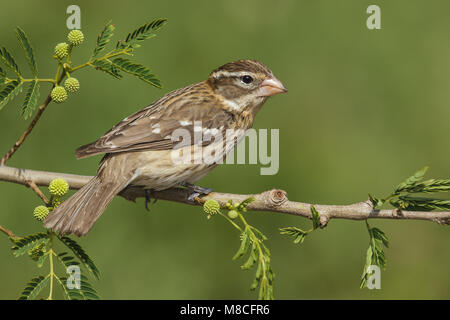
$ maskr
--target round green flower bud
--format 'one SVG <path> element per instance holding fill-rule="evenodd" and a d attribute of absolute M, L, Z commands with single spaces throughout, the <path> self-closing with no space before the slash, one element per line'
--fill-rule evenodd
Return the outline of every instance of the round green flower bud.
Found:
<path fill-rule="evenodd" d="M 234 219 L 237 218 L 239 214 L 238 213 L 236 210 L 231 210 L 228 212 L 228 216 L 230 219 Z"/>
<path fill-rule="evenodd" d="M 84 35 L 83 35 L 82 31 L 78 30 L 71 30 L 68 35 L 68 39 L 69 43 L 75 46 L 77 46 L 83 43 L 84 39 Z"/>
<path fill-rule="evenodd" d="M 66 101 L 67 99 L 67 93 L 65 89 L 61 86 L 55 86 L 51 92 L 51 97 L 54 102 L 58 103 L 62 103 Z"/>
<path fill-rule="evenodd" d="M 44 220 L 47 216 L 49 214 L 49 210 L 46 206 L 40 205 L 35 208 L 33 214 L 36 219 L 40 221 Z"/>
<path fill-rule="evenodd" d="M 219 212 L 220 211 L 220 207 L 219 203 L 215 200 L 211 199 L 205 202 L 203 206 L 204 212 L 208 214 L 209 215 L 213 215 Z"/>
<path fill-rule="evenodd" d="M 72 78 L 69 78 L 65 81 L 64 86 L 67 91 L 73 93 L 79 90 L 80 86 L 79 82 L 76 78 L 70 77 Z"/>
<path fill-rule="evenodd" d="M 61 59 L 67 56 L 68 52 L 68 44 L 64 42 L 65 43 L 60 43 L 56 45 L 55 50 L 55 55 L 60 59 Z"/>
<path fill-rule="evenodd" d="M 52 180 L 50 184 L 49 185 L 49 190 L 52 195 L 60 197 L 64 195 L 68 192 L 69 188 L 69 186 L 67 182 L 63 179 L 62 178 L 59 178 Z"/>

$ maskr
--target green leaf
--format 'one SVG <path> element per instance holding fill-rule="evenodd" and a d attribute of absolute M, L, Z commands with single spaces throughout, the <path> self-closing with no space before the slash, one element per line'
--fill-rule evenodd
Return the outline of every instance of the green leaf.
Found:
<path fill-rule="evenodd" d="M 25 33 L 21 28 L 17 27 L 16 31 L 18 39 L 23 50 L 31 71 L 34 76 L 37 77 L 37 69 L 34 52 L 33 48 Z"/>
<path fill-rule="evenodd" d="M 0 110 L 10 101 L 21 91 L 23 82 L 20 82 L 16 80 L 13 81 L 8 83 L 0 92 Z"/>
<path fill-rule="evenodd" d="M 121 49 L 129 48 L 134 49 L 140 47 L 139 42 L 156 36 L 155 32 L 161 28 L 168 20 L 163 18 L 158 18 L 148 23 L 143 25 L 137 29 L 127 35 L 126 39 L 122 41 L 118 41 L 116 48 Z"/>
<path fill-rule="evenodd" d="M 45 262 L 46 258 L 47 260 L 48 254 L 45 254 L 45 253 L 41 255 L 38 260 L 37 263 L 38 268 L 41 268 Z"/>
<path fill-rule="evenodd" d="M 77 288 L 69 289 L 66 284 L 67 281 L 67 277 L 63 277 L 60 279 L 64 288 L 63 288 L 65 292 L 66 296 L 69 300 L 99 300 L 100 298 L 97 293 L 96 291 L 93 287 L 88 281 L 87 277 L 82 274 L 80 276 L 80 287 L 78 290 Z"/>
<path fill-rule="evenodd" d="M 27 236 L 23 238 L 18 238 L 12 239 L 13 243 L 16 245 L 12 247 L 12 248 L 14 256 L 17 257 L 22 255 L 42 244 L 47 244 L 49 240 L 49 235 L 46 233 L 37 233 L 39 234 L 31 235 Z"/>
<path fill-rule="evenodd" d="M 47 283 L 49 279 L 49 275 L 45 276 L 47 277 L 39 276 L 35 277 L 28 282 L 20 297 L 19 296 L 19 300 L 33 300 Z"/>
<path fill-rule="evenodd" d="M 99 279 L 100 272 L 99 271 L 92 260 L 91 259 L 82 248 L 78 244 L 78 243 L 66 236 L 62 236 L 58 238 L 75 254 L 75 255 L 92 274 L 98 279 Z"/>
<path fill-rule="evenodd" d="M 299 243 L 301 244 L 309 233 L 311 231 L 305 231 L 296 227 L 285 227 L 278 230 L 280 230 L 280 234 L 287 235 L 294 237 L 294 243 L 298 244 Z"/>
<path fill-rule="evenodd" d="M 56 256 L 59 262 L 66 268 L 67 268 L 74 265 L 79 265 L 81 264 L 77 261 L 75 261 L 75 258 L 71 256 L 68 256 L 66 252 L 62 253 L 61 253 Z"/>
<path fill-rule="evenodd" d="M 96 60 L 91 63 L 91 66 L 98 70 L 105 72 L 109 74 L 117 79 L 121 79 L 123 77 L 122 76 L 119 72 L 119 71 L 110 61 L 106 60 Z"/>
<path fill-rule="evenodd" d="M 21 76 L 18 66 L 15 61 L 11 54 L 9 53 L 5 47 L 1 47 L 3 48 L 0 48 L 0 60 L 9 68 L 20 78 Z"/>
<path fill-rule="evenodd" d="M 4 83 L 6 79 L 6 74 L 2 69 L 1 67 L 0 70 L 0 85 Z"/>
<path fill-rule="evenodd" d="M 143 81 L 152 85 L 156 87 L 161 88 L 161 84 L 155 75 L 151 73 L 150 69 L 140 64 L 134 62 L 128 59 L 119 57 L 112 60 L 113 65 L 123 71 L 136 76 Z"/>
<path fill-rule="evenodd" d="M 313 230 L 314 230 L 320 227 L 320 215 L 318 211 L 317 211 L 313 205 L 311 205 L 310 209 L 312 214 Z"/>
<path fill-rule="evenodd" d="M 384 204 L 384 200 L 380 199 L 379 199 L 375 197 L 370 194 L 368 194 L 370 202 L 372 203 L 374 209 L 376 209 L 380 207 Z"/>
<path fill-rule="evenodd" d="M 424 176 L 428 169 L 427 165 L 426 167 L 423 168 L 419 170 L 413 175 L 408 178 L 403 182 L 398 185 L 395 190 L 396 195 L 397 194 L 404 191 L 406 189 L 413 186 L 418 182 L 422 180 Z"/>
<path fill-rule="evenodd" d="M 422 182 L 418 182 L 413 185 L 404 187 L 401 192 L 416 193 L 428 193 L 445 192 L 450 191 L 450 179 L 430 179 Z"/>
<path fill-rule="evenodd" d="M 368 270 L 369 266 L 376 265 L 385 270 L 386 264 L 386 260 L 383 246 L 384 247 L 389 248 L 389 242 L 387 237 L 384 232 L 374 226 L 372 229 L 366 220 L 366 224 L 369 235 L 369 247 L 366 254 L 366 260 L 361 278 L 360 288 L 364 288 L 366 286 L 366 282 L 369 275 Z"/>
<path fill-rule="evenodd" d="M 115 29 L 114 25 L 112 25 L 110 21 L 104 28 L 102 32 L 100 34 L 97 39 L 97 44 L 93 54 L 92 57 L 96 57 L 99 53 L 103 51 L 108 43 L 109 43 Z"/>
<path fill-rule="evenodd" d="M 248 259 L 241 267 L 241 269 L 246 270 L 251 269 L 254 265 L 258 258 L 258 250 L 257 246 L 253 243 L 251 252 Z"/>
<path fill-rule="evenodd" d="M 24 118 L 25 119 L 29 118 L 33 113 L 37 104 L 39 96 L 39 84 L 37 81 L 33 80 L 34 81 L 31 81 L 26 94 L 24 102 L 22 108 L 22 114 Z"/>
<path fill-rule="evenodd" d="M 403 196 L 399 196 L 399 199 L 395 200 L 393 198 L 390 202 L 393 206 L 400 209 L 404 209 L 414 211 L 419 211 L 442 210 L 450 210 L 450 200 L 440 199 L 427 198 L 423 197 L 418 197 L 407 195 Z"/>
<path fill-rule="evenodd" d="M 234 255 L 232 259 L 235 260 L 236 260 L 243 256 L 247 251 L 251 242 L 251 236 L 250 231 L 247 227 L 241 235 L 241 243 L 239 248 L 235 255 Z"/>

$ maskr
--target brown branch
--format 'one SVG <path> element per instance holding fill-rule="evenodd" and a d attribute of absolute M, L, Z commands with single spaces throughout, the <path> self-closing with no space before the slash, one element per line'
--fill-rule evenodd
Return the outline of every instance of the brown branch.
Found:
<path fill-rule="evenodd" d="M 29 126 L 27 128 L 15 143 L 11 149 L 3 156 L 0 162 L 0 165 L 4 165 L 12 156 L 22 144 L 33 129 L 48 105 L 51 101 L 51 99 L 50 94 L 49 94 L 43 104 L 40 106 L 38 111 L 36 115 L 33 119 Z"/>
<path fill-rule="evenodd" d="M 1 231 L 11 238 L 17 238 L 17 236 L 11 231 L 0 225 L 0 231 Z"/>
<path fill-rule="evenodd" d="M 35 183 L 34 181 L 30 180 L 28 182 L 27 180 L 27 185 L 43 200 L 45 204 L 49 204 L 49 201 L 47 197 L 46 197 Z"/>
<path fill-rule="evenodd" d="M 166 190 L 152 193 L 152 198 L 183 203 L 191 205 L 201 205 L 205 200 L 212 199 L 216 200 L 222 205 L 231 200 L 235 203 L 239 203 L 251 196 L 255 197 L 256 200 L 248 205 L 248 210 L 261 211 L 267 211 L 285 213 L 304 217 L 312 219 L 310 208 L 312 204 L 292 201 L 288 200 L 286 192 L 282 190 L 275 189 L 256 194 L 236 194 L 213 192 L 206 196 L 202 197 L 200 201 L 193 202 L 188 200 L 188 191 L 184 189 L 174 188 Z M 440 224 L 450 224 L 450 211 L 400 211 L 396 209 L 374 210 L 372 203 L 368 200 L 363 202 L 347 205 L 327 205 L 313 204 L 320 214 L 321 223 L 324 227 L 330 219 L 339 219 L 362 220 L 378 218 L 385 219 L 416 220 L 423 220 L 436 222 Z M 51 181 L 56 178 L 64 178 L 68 183 L 71 189 L 79 189 L 87 183 L 92 177 L 71 174 L 40 171 L 21 169 L 5 166 L 0 166 L 0 181 L 5 181 L 24 185 L 28 185 L 28 181 L 32 180 L 37 186 L 48 186 Z M 145 193 L 143 188 L 135 187 L 126 187 L 119 195 L 131 201 L 135 201 L 137 197 L 145 197 Z"/>

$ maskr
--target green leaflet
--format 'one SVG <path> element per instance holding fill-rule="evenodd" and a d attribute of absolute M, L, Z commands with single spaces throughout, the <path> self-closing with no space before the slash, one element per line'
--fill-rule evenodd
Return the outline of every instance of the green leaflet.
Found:
<path fill-rule="evenodd" d="M 69 289 L 66 284 L 67 282 L 67 277 L 62 277 L 60 283 L 63 288 L 66 298 L 70 300 L 99 300 L 100 298 L 96 291 L 88 281 L 87 277 L 82 274 L 80 276 L 80 287 L 78 290 L 77 288 Z"/>
<path fill-rule="evenodd" d="M 39 95 L 39 83 L 34 80 L 30 82 L 25 98 L 22 108 L 22 116 L 26 119 L 30 117 L 34 111 L 36 107 L 38 101 Z"/>
<path fill-rule="evenodd" d="M 427 198 L 423 197 L 417 197 L 409 195 L 404 195 L 395 200 L 393 199 L 389 202 L 394 206 L 400 209 L 404 209 L 414 211 L 421 211 L 442 210 L 450 210 L 450 200 L 440 199 Z"/>
<path fill-rule="evenodd" d="M 320 215 L 313 205 L 311 205 L 310 209 L 312 216 L 312 221 L 313 225 L 312 229 L 305 231 L 299 228 L 295 227 L 288 227 L 280 228 L 280 234 L 292 236 L 294 238 L 293 242 L 297 244 L 299 244 L 303 243 L 307 235 L 311 232 L 321 227 L 320 220 Z"/>
<path fill-rule="evenodd" d="M 315 207 L 311 205 L 310 210 L 311 210 L 313 226 L 313 230 L 319 228 L 320 226 L 320 216 L 319 212 L 315 209 Z"/>
<path fill-rule="evenodd" d="M 80 265 L 80 263 L 73 258 L 75 257 L 69 256 L 68 256 L 66 252 L 62 252 L 64 253 L 61 253 L 56 256 L 57 258 L 66 268 L 70 266 L 76 265 Z"/>
<path fill-rule="evenodd" d="M 106 60 L 96 60 L 91 63 L 91 65 L 96 69 L 105 72 L 109 74 L 117 79 L 121 79 L 123 77 L 122 76 L 119 72 L 119 71 L 110 61 Z"/>
<path fill-rule="evenodd" d="M 20 297 L 19 296 L 19 300 L 33 300 L 47 283 L 49 279 L 49 275 L 45 276 L 47 277 L 39 276 L 35 277 L 30 280 L 27 284 Z"/>
<path fill-rule="evenodd" d="M 241 269 L 246 270 L 251 269 L 254 265 L 258 258 L 258 249 L 254 242 L 252 245 L 252 249 L 247 261 L 241 266 Z"/>
<path fill-rule="evenodd" d="M 49 240 L 49 237 L 47 233 L 37 233 L 39 234 L 31 235 L 27 236 L 23 238 L 13 239 L 12 240 L 15 245 L 12 248 L 14 256 L 17 257 L 22 255 L 42 244 L 47 244 Z"/>
<path fill-rule="evenodd" d="M 386 267 L 386 260 L 383 246 L 384 247 L 389 248 L 389 242 L 384 232 L 379 229 L 375 227 L 371 228 L 366 220 L 366 224 L 369 235 L 369 247 L 366 253 L 366 260 L 362 275 L 361 277 L 360 288 L 366 287 L 366 282 L 369 275 L 368 270 L 369 266 L 376 265 L 383 269 Z"/>
<path fill-rule="evenodd" d="M 0 60 L 9 68 L 19 77 L 21 77 L 21 74 L 19 70 L 18 66 L 15 61 L 11 54 L 9 53 L 5 47 L 1 47 L 3 48 L 0 48 Z"/>
<path fill-rule="evenodd" d="M 397 194 L 404 191 L 409 187 L 411 187 L 415 185 L 418 182 L 423 179 L 424 176 L 428 169 L 427 165 L 426 167 L 423 168 L 419 170 L 413 175 L 408 178 L 403 182 L 398 185 L 395 190 L 396 195 Z"/>
<path fill-rule="evenodd" d="M 111 61 L 113 65 L 123 71 L 136 76 L 143 81 L 152 85 L 156 87 L 161 88 L 161 84 L 159 80 L 155 75 L 151 73 L 150 69 L 142 65 L 125 58 L 116 58 Z"/>
<path fill-rule="evenodd" d="M 99 271 L 92 260 L 91 259 L 86 253 L 78 244 L 78 243 L 66 236 L 62 236 L 58 238 L 75 254 L 75 255 L 92 274 L 98 279 L 99 279 L 100 272 Z"/>
<path fill-rule="evenodd" d="M 23 82 L 20 82 L 16 80 L 13 81 L 8 83 L 0 92 L 0 110 L 10 101 L 21 91 Z"/>
<path fill-rule="evenodd" d="M 247 227 L 241 235 L 241 243 L 239 248 L 235 255 L 234 255 L 232 259 L 235 260 L 236 260 L 243 256 L 247 251 L 249 247 L 251 240 L 251 236 L 250 231 Z"/>
<path fill-rule="evenodd" d="M 6 79 L 6 74 L 2 69 L 1 67 L 0 70 L 0 85 L 4 83 Z"/>
<path fill-rule="evenodd" d="M 17 27 L 16 31 L 17 37 L 22 48 L 25 54 L 25 56 L 30 67 L 30 69 L 32 73 L 36 78 L 37 74 L 37 69 L 34 52 L 33 48 L 27 37 L 25 33 L 21 28 Z"/>
<path fill-rule="evenodd" d="M 415 184 L 407 186 L 402 189 L 402 192 L 417 193 L 426 193 L 445 192 L 450 191 L 450 179 L 431 179 L 421 182 L 416 182 Z"/>
<path fill-rule="evenodd" d="M 294 238 L 293 242 L 297 244 L 299 243 L 301 244 L 309 233 L 311 231 L 305 231 L 299 228 L 295 227 L 285 227 L 279 229 L 281 234 L 286 235 L 292 236 Z"/>
<path fill-rule="evenodd" d="M 129 48 L 134 49 L 140 47 L 139 42 L 156 36 L 155 32 L 159 30 L 167 21 L 167 19 L 162 18 L 158 18 L 148 23 L 143 25 L 137 29 L 127 35 L 126 40 L 118 41 L 116 47 L 118 49 L 122 49 Z"/>
<path fill-rule="evenodd" d="M 96 47 L 92 56 L 92 58 L 96 57 L 99 53 L 103 51 L 108 43 L 109 43 L 115 29 L 114 25 L 113 25 L 109 22 L 104 28 L 98 37 Z"/>
<path fill-rule="evenodd" d="M 251 247 L 250 253 L 245 263 L 241 265 L 241 270 L 249 270 L 257 264 L 255 277 L 250 287 L 250 290 L 254 290 L 259 286 L 260 289 L 258 295 L 258 299 L 273 299 L 273 272 L 270 265 L 270 251 L 263 243 L 264 239 L 268 239 L 258 230 L 252 226 L 247 225 L 244 231 L 241 235 L 241 242 L 240 247 L 235 255 L 234 254 L 233 260 L 238 259 L 248 253 L 250 246 Z"/>
<path fill-rule="evenodd" d="M 370 194 L 368 194 L 370 202 L 371 202 L 374 209 L 377 209 L 383 205 L 385 201 L 383 199 L 379 199 L 375 197 Z"/>

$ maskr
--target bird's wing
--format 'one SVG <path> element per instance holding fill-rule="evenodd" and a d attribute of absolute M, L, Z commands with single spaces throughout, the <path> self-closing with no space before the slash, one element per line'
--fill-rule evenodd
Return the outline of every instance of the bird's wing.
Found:
<path fill-rule="evenodd" d="M 76 154 L 77 158 L 83 158 L 102 153 L 115 153 L 128 151 L 161 150 L 173 149 L 179 142 L 171 140 L 174 131 L 179 134 L 184 132 L 174 130 L 183 129 L 193 138 L 195 133 L 200 129 L 211 134 L 211 130 L 227 130 L 227 124 L 232 122 L 234 115 L 220 107 L 220 101 L 213 95 L 209 86 L 204 83 L 194 85 L 171 92 L 144 109 L 128 117 L 116 125 L 98 140 L 77 149 Z M 206 140 L 203 145 L 209 144 Z"/>

